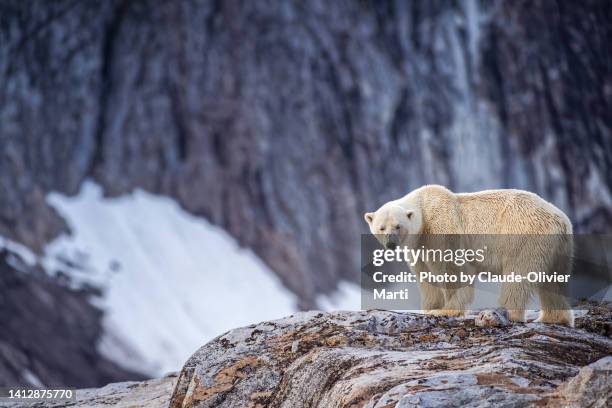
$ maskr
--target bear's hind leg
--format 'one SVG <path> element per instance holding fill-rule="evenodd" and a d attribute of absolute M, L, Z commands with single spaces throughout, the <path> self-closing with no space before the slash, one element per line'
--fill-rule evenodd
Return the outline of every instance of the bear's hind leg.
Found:
<path fill-rule="evenodd" d="M 563 282 L 540 282 L 537 289 L 540 301 L 541 309 L 540 315 L 536 322 L 566 325 L 570 327 L 574 327 L 574 316 L 566 296 L 567 290 L 567 284 Z M 571 238 L 565 235 L 555 235 L 547 239 L 548 247 L 557 247 L 553 255 L 548 261 L 548 267 L 541 269 L 534 269 L 550 273 L 554 271 L 559 273 L 561 276 L 571 274 L 573 253 L 573 242 Z"/>
<path fill-rule="evenodd" d="M 531 296 L 531 286 L 524 283 L 507 282 L 502 284 L 501 294 L 499 300 L 499 304 L 508 310 L 509 319 L 512 321 L 521 322 L 525 322 L 525 308 Z"/>
<path fill-rule="evenodd" d="M 541 285 L 538 289 L 539 299 L 540 297 L 541 310 L 539 318 L 535 322 L 565 325 L 570 327 L 574 327 L 574 318 L 573 313 L 565 297 L 560 291 L 564 290 L 560 287 L 556 287 L 553 285 Z"/>

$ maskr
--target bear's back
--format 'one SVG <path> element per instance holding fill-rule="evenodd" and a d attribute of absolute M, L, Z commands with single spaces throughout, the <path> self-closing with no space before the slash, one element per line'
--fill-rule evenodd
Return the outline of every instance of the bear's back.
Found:
<path fill-rule="evenodd" d="M 479 192 L 455 194 L 462 214 L 464 233 L 481 234 L 572 234 L 572 227 L 569 218 L 559 209 L 536 194 L 522 190 L 510 189 L 502 189 L 498 190 L 487 190 Z"/>

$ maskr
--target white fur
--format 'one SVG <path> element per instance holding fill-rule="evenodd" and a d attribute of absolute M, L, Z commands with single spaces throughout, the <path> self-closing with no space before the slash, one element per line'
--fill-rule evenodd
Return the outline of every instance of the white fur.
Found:
<path fill-rule="evenodd" d="M 419 245 L 432 246 L 440 245 L 440 234 L 447 237 L 451 234 L 490 234 L 500 235 L 488 249 L 486 261 L 478 266 L 500 275 L 513 271 L 543 271 L 569 274 L 571 270 L 571 258 L 573 254 L 572 227 L 570 220 L 562 211 L 535 194 L 519 190 L 490 190 L 473 193 L 456 194 L 441 186 L 429 185 L 413 191 L 402 198 L 386 203 L 375 212 L 364 214 L 370 230 L 384 246 L 393 243 L 415 247 Z M 531 283 L 503 283 L 499 303 L 508 309 L 510 320 L 525 322 L 525 307 L 533 292 L 538 292 L 541 306 L 540 322 L 573 325 L 573 315 L 564 296 L 564 287 L 557 283 Z M 447 285 L 437 286 L 422 282 L 420 286 L 423 310 L 434 315 L 447 316 L 464 316 L 466 306 L 473 301 L 473 287 Z M 428 264 L 418 262 L 414 267 L 420 271 L 431 271 L 435 273 L 458 273 L 459 269 L 447 263 L 440 262 Z M 466 235 L 458 235 L 449 245 L 463 249 L 480 247 L 472 235 L 470 242 L 460 242 Z M 525 245 L 515 239 L 517 235 L 531 235 L 538 236 Z"/>

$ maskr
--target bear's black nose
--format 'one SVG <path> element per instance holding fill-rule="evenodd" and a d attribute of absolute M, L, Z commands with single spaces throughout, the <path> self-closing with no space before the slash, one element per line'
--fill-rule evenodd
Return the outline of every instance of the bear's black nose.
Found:
<path fill-rule="evenodd" d="M 397 247 L 397 243 L 393 242 L 389 242 L 386 244 L 386 248 L 389 249 L 393 250 L 394 249 Z"/>

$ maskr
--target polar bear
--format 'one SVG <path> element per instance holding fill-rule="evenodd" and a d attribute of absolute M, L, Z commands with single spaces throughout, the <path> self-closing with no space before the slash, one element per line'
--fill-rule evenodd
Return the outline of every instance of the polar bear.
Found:
<path fill-rule="evenodd" d="M 386 248 L 393 249 L 398 246 L 429 247 L 434 237 L 444 237 L 449 244 L 458 247 L 478 246 L 473 237 L 493 237 L 493 242 L 487 250 L 486 261 L 477 267 L 501 277 L 511 272 L 524 273 L 535 271 L 570 273 L 573 253 L 572 226 L 567 216 L 559 209 L 534 193 L 511 189 L 489 190 L 472 193 L 454 193 L 440 185 L 426 185 L 411 192 L 401 198 L 386 203 L 376 211 L 366 213 L 364 217 L 371 231 Z M 524 280 L 519 283 L 503 282 L 499 303 L 508 310 L 510 320 L 525 322 L 525 306 L 534 292 L 538 292 L 541 308 L 538 322 L 573 325 L 573 314 L 565 296 L 565 284 L 557 282 L 528 282 Z M 430 284 L 422 281 L 419 287 L 421 294 L 421 308 L 426 313 L 441 316 L 463 316 L 467 305 L 473 301 L 473 286 L 445 284 Z M 434 273 L 457 273 L 461 269 L 452 264 L 416 261 L 414 267 L 419 271 L 430 271 Z"/>

